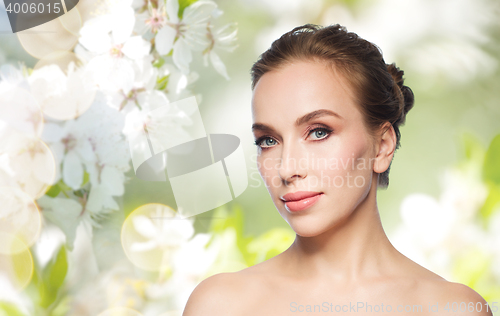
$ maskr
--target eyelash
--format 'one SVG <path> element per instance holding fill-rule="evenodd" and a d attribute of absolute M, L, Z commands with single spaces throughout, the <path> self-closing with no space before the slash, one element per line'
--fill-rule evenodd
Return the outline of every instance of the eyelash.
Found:
<path fill-rule="evenodd" d="M 324 127 L 316 127 L 308 132 L 307 136 L 308 136 L 315 132 L 319 130 L 328 132 L 326 133 L 328 134 L 324 137 L 314 141 L 321 141 L 326 140 L 330 136 L 333 131 L 332 129 Z M 261 147 L 261 145 L 260 144 L 265 140 L 273 137 L 266 136 L 262 136 L 258 138 L 254 143 L 256 146 L 260 147 L 261 150 L 266 150 L 273 147 L 275 146 L 265 147 Z"/>

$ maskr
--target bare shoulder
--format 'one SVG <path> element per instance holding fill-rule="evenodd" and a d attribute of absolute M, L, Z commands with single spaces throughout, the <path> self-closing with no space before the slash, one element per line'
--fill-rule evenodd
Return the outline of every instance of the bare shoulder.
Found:
<path fill-rule="evenodd" d="M 460 283 L 450 282 L 443 279 L 444 280 L 432 282 L 428 293 L 431 298 L 434 297 L 434 301 L 438 304 L 439 311 L 445 314 L 456 315 L 481 316 L 493 316 L 490 307 L 481 295 L 468 286 Z"/>
<path fill-rule="evenodd" d="M 244 277 L 239 273 L 220 273 L 207 278 L 198 285 L 191 294 L 186 305 L 183 316 L 196 316 L 201 315 L 208 316 L 215 315 L 219 316 L 230 315 L 235 315 L 237 310 L 241 307 L 242 292 L 245 291 L 245 282 Z"/>
<path fill-rule="evenodd" d="M 411 273 L 411 279 L 413 279 L 417 291 L 413 294 L 421 300 L 429 302 L 429 306 L 438 307 L 439 314 L 479 316 L 492 316 L 491 310 L 482 296 L 470 287 L 461 283 L 451 282 L 418 264 L 413 261 L 408 259 L 407 264 L 408 269 Z"/>
<path fill-rule="evenodd" d="M 266 285 L 268 286 L 270 281 L 269 274 L 267 270 L 268 262 L 264 262 L 237 272 L 222 273 L 211 276 L 201 282 L 190 295 L 184 311 L 183 316 L 196 316 L 200 315 L 207 316 L 215 315 L 220 316 L 231 315 L 231 316 L 244 314 L 244 311 L 253 309 L 255 304 L 265 293 Z"/>

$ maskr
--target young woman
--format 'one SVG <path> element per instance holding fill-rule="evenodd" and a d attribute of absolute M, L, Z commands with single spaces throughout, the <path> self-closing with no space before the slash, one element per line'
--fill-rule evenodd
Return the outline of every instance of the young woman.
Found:
<path fill-rule="evenodd" d="M 488 305 L 479 294 L 465 285 L 450 282 L 410 260 L 394 248 L 383 230 L 377 205 L 377 188 L 388 188 L 388 174 L 394 153 L 400 146 L 400 125 L 404 123 L 407 112 L 413 107 L 414 99 L 411 89 L 403 84 L 403 72 L 393 64 L 387 66 L 378 47 L 337 25 L 322 28 L 308 24 L 294 29 L 275 41 L 252 67 L 252 110 L 254 123 L 252 127 L 258 149 L 258 169 L 278 211 L 296 233 L 296 240 L 286 251 L 271 259 L 238 272 L 218 274 L 203 281 L 193 292 L 184 311 L 184 316 L 263 315 L 309 315 L 340 314 L 377 315 L 393 313 L 427 315 L 492 315 Z"/>

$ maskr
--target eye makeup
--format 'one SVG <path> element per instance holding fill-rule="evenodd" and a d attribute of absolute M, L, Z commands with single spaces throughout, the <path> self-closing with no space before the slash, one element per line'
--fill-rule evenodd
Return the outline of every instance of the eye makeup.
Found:
<path fill-rule="evenodd" d="M 310 126 L 309 126 L 307 130 L 305 132 L 306 137 L 308 137 L 312 134 L 319 131 L 322 131 L 326 133 L 326 136 L 316 139 L 318 140 L 312 140 L 316 142 L 326 140 L 330 136 L 333 131 L 333 129 L 332 129 L 326 125 L 322 124 L 314 124 Z M 263 142 L 267 140 L 271 140 L 277 143 L 277 141 L 274 137 L 267 135 L 265 135 L 260 137 L 255 140 L 254 145 L 258 146 L 260 149 L 265 150 L 274 147 L 273 145 L 263 146 L 262 145 Z"/>

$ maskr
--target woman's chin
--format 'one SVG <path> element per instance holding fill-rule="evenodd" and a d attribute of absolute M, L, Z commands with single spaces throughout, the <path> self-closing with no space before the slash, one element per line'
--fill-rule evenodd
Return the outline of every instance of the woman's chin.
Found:
<path fill-rule="evenodd" d="M 326 231 L 329 228 L 322 226 L 324 225 L 318 225 L 314 223 L 311 222 L 306 224 L 304 220 L 298 220 L 300 221 L 288 222 L 290 226 L 298 236 L 305 237 L 314 237 L 319 235 Z"/>
<path fill-rule="evenodd" d="M 348 216 L 344 216 L 336 218 L 328 218 L 312 216 L 305 216 L 307 217 L 285 218 L 286 221 L 298 236 L 305 237 L 314 237 L 322 234 L 343 224 Z"/>

